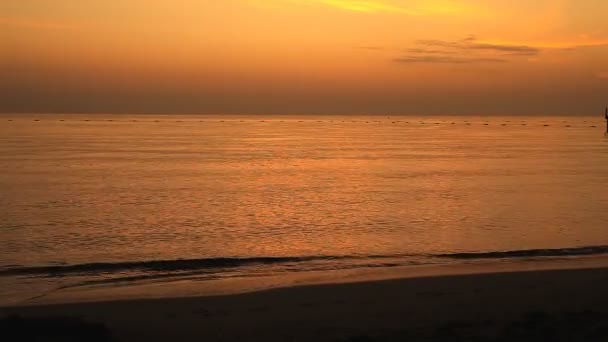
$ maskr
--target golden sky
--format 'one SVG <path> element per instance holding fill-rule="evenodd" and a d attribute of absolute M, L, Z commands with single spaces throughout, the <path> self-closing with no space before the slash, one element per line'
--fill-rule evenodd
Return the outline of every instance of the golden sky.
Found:
<path fill-rule="evenodd" d="M 0 112 L 232 113 L 423 114 L 593 114 L 608 103 L 608 1 L 602 0 L 255 0 L 6 0 L 0 2 Z"/>

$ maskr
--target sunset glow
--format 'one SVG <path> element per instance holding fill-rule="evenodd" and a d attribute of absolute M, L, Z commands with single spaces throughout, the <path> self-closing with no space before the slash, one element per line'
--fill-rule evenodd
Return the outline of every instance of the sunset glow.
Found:
<path fill-rule="evenodd" d="M 457 114 L 589 114 L 605 104 L 607 95 L 608 21 L 604 18 L 608 5 L 605 1 L 544 0 L 529 2 L 461 0 L 414 1 L 398 0 L 185 0 L 180 2 L 131 0 L 119 1 L 25 0 L 1 2 L 0 7 L 0 111 L 7 112 L 248 113 L 293 113 L 346 114 L 350 113 Z"/>

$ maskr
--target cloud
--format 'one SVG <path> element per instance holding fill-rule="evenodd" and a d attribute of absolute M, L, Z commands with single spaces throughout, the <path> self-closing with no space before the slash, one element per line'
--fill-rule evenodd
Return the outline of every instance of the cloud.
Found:
<path fill-rule="evenodd" d="M 507 60 L 498 58 L 469 57 L 436 56 L 407 56 L 403 57 L 394 59 L 394 62 L 399 63 L 406 63 L 410 64 L 415 63 L 424 63 L 447 64 L 461 64 L 484 63 L 502 63 L 507 62 Z"/>
<path fill-rule="evenodd" d="M 540 49 L 531 46 L 523 45 L 517 45 L 503 44 L 479 42 L 475 36 L 470 36 L 466 38 L 458 41 L 427 40 L 419 40 L 417 43 L 421 45 L 461 50 L 486 51 L 492 52 L 507 53 L 510 55 L 515 55 L 530 56 L 540 54 Z"/>
<path fill-rule="evenodd" d="M 367 13 L 397 13 L 411 15 L 420 15 L 421 13 L 415 9 L 395 4 L 393 2 L 384 0 L 291 0 L 291 2 L 305 4 L 314 4 L 321 5 L 343 10 Z"/>
<path fill-rule="evenodd" d="M 416 41 L 417 47 L 404 49 L 405 55 L 398 58 L 393 59 L 394 62 L 407 64 L 416 63 L 457 64 L 490 63 L 503 63 L 507 62 L 512 58 L 523 56 L 533 56 L 537 55 L 542 51 L 534 46 L 510 44 L 503 44 L 480 41 L 473 34 L 463 39 L 454 41 L 442 40 L 420 40 Z"/>
<path fill-rule="evenodd" d="M 403 51 L 412 54 L 453 54 L 454 52 L 447 51 L 441 50 L 422 49 L 420 49 L 422 48 L 408 48 Z"/>
<path fill-rule="evenodd" d="M 532 42 L 528 43 L 528 45 L 547 50 L 551 49 L 556 50 L 573 51 L 578 49 L 587 48 L 605 47 L 608 46 L 608 39 L 587 39 L 583 40 L 572 40 L 564 41 L 542 42 Z M 501 43 L 504 44 L 517 44 L 515 43 Z"/>
<path fill-rule="evenodd" d="M 410 0 L 406 1 L 392 0 L 288 0 L 293 3 L 312 5 L 319 5 L 347 11 L 366 13 L 382 13 L 403 14 L 412 16 L 435 15 L 454 15 L 474 11 L 474 8 L 460 1 L 454 0 Z"/>

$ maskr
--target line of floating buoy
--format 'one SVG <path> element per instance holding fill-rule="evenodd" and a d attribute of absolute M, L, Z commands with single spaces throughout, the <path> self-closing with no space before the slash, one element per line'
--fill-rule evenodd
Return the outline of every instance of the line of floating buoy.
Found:
<path fill-rule="evenodd" d="M 486 121 L 479 122 L 477 123 L 465 121 L 461 122 L 429 122 L 421 121 L 417 123 L 421 125 L 426 125 L 428 124 L 437 126 L 442 125 L 456 125 L 461 123 L 469 126 L 477 124 L 487 126 L 499 124 L 501 126 L 512 126 L 506 123 L 512 123 L 512 121 L 506 121 L 502 123 L 493 123 Z M 344 120 L 335 122 L 348 123 L 363 123 L 367 124 L 374 123 L 385 123 L 396 124 L 401 123 L 409 125 L 410 124 L 416 124 L 415 122 L 405 121 L 361 121 L 357 120 L 347 121 Z M 99 122 L 149 122 L 153 122 L 157 123 L 162 122 L 171 122 L 169 121 L 155 120 L 151 121 L 131 120 L 127 120 L 123 121 L 111 119 L 99 120 Z M 323 123 L 334 123 L 334 121 L 314 120 L 316 121 L 297 120 L 298 123 L 312 122 Z M 218 123 L 225 123 L 246 122 L 249 120 L 219 120 Z M 259 120 L 259 122 L 266 123 L 278 122 L 283 123 L 289 123 L 289 121 L 283 120 L 272 121 L 266 120 Z M 545 120 L 536 123 L 540 126 L 542 123 L 542 127 L 549 127 L 553 126 Z M 75 121 L 88 122 L 94 122 L 98 120 L 86 119 L 75 120 Z M 571 124 L 564 125 L 555 125 L 567 128 L 571 128 L 576 127 Z M 583 121 L 588 124 L 586 127 L 593 128 L 597 128 L 599 125 L 589 125 L 589 121 Z M 520 126 L 526 126 L 530 125 L 525 121 L 521 121 Z M 34 122 L 41 122 L 46 120 L 38 119 L 30 119 Z M 60 122 L 72 121 L 73 120 L 59 119 L 55 119 Z M 19 119 L 6 119 L 7 122 L 19 121 Z M 212 122 L 214 121 L 198 120 L 199 123 Z M 187 121 L 179 120 L 175 120 L 176 123 L 189 122 Z M 567 123 L 570 121 L 561 121 L 561 123 Z M 198 121 L 190 121 L 193 123 Z M 535 125 L 532 122 L 531 125 Z"/>

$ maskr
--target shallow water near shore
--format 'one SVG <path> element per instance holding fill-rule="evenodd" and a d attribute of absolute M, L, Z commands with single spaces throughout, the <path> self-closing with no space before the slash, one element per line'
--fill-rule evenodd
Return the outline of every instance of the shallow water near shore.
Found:
<path fill-rule="evenodd" d="M 215 281 L 223 279 L 261 277 L 302 272 L 468 263 L 477 260 L 578 257 L 608 253 L 608 192 L 597 190 L 608 183 L 608 143 L 601 118 L 567 117 L 471 117 L 255 116 L 0 115 L 0 189 L 0 303 L 14 303 L 56 292 L 92 286 L 109 287 L 180 280 Z"/>

